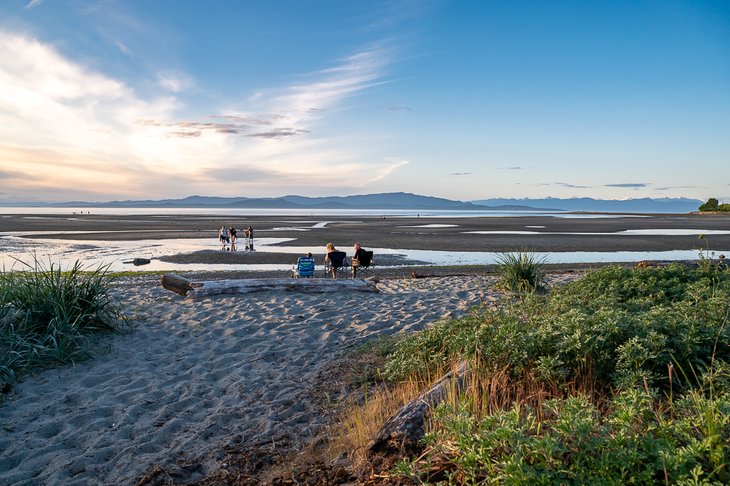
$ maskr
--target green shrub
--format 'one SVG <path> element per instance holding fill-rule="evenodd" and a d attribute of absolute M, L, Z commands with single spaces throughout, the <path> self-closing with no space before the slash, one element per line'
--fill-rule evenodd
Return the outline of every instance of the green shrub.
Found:
<path fill-rule="evenodd" d="M 51 263 L 47 268 L 36 260 L 34 265 L 23 264 L 26 271 L 0 272 L 0 357 L 0 381 L 12 383 L 24 372 L 37 366 L 43 366 L 53 363 L 64 363 L 88 357 L 92 351 L 87 336 L 97 333 L 121 331 L 124 321 L 117 300 L 111 295 L 105 267 L 85 272 L 78 261 L 67 273 Z"/>
<path fill-rule="evenodd" d="M 683 369 L 698 369 L 708 366 L 713 357 L 730 361 L 730 326 L 726 325 L 730 302 L 730 281 L 727 270 L 709 275 L 696 268 L 674 265 L 664 268 L 629 269 L 608 267 L 591 273 L 544 296 L 533 295 L 500 309 L 474 313 L 468 317 L 439 323 L 428 329 L 411 335 L 399 342 L 384 369 L 384 377 L 394 381 L 417 375 L 423 377 L 452 362 L 475 359 L 486 369 L 507 369 L 514 379 L 527 375 L 536 375 L 553 384 L 574 382 L 578 378 L 590 379 L 595 386 L 603 389 L 633 385 L 646 379 L 650 383 L 667 388 L 666 372 L 668 364 L 674 363 Z"/>
<path fill-rule="evenodd" d="M 506 253 L 499 255 L 498 259 L 500 264 L 499 273 L 501 278 L 500 285 L 504 289 L 516 292 L 533 292 L 544 287 L 546 274 L 544 260 L 533 253 L 529 252 L 517 252 L 513 253 Z"/>
<path fill-rule="evenodd" d="M 396 469 L 396 473 L 433 482 L 442 481 L 449 484 L 626 484 L 725 484 L 729 481 L 730 447 L 730 395 L 727 388 L 715 388 L 711 395 L 707 387 L 691 388 L 683 397 L 661 401 L 655 393 L 639 389 L 624 389 L 601 408 L 584 395 L 545 401 L 538 411 L 517 407 L 507 410 L 499 410 L 480 419 L 474 418 L 464 401 L 456 405 L 442 404 L 434 411 L 432 429 L 425 437 L 426 451 L 416 461 L 404 461 Z"/>

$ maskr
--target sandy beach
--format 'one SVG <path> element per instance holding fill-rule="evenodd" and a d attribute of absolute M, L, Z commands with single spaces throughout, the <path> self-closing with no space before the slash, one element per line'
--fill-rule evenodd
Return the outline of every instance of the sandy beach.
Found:
<path fill-rule="evenodd" d="M 383 280 L 378 294 L 303 294 L 275 292 L 194 299 L 185 299 L 162 289 L 154 277 L 123 278 L 114 286 L 134 329 L 130 333 L 99 338 L 105 352 L 89 361 L 35 373 L 13 388 L 1 405 L 2 431 L 0 438 L 0 485 L 77 484 L 133 484 L 156 464 L 170 472 L 176 482 L 190 481 L 222 467 L 223 449 L 232 444 L 243 446 L 271 442 L 304 443 L 326 422 L 322 409 L 326 396 L 312 396 L 312 389 L 335 385 L 316 383 L 317 377 L 330 363 L 371 338 L 420 329 L 440 319 L 463 315 L 473 306 L 498 300 L 499 294 L 492 289 L 495 277 L 481 276 Z M 554 285 L 578 274 L 552 275 Z"/>

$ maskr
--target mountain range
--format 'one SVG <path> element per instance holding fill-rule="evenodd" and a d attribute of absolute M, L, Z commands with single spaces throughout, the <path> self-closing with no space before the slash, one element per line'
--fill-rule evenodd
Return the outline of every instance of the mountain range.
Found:
<path fill-rule="evenodd" d="M 105 202 L 74 201 L 58 203 L 0 203 L 7 206 L 58 207 L 69 207 L 162 208 L 213 208 L 328 209 L 413 210 L 506 211 L 572 211 L 605 212 L 672 213 L 683 213 L 696 210 L 703 201 L 684 198 L 663 198 L 657 199 L 647 198 L 620 200 L 605 200 L 589 198 L 577 198 L 511 199 L 495 198 L 471 201 L 460 201 L 401 192 L 345 196 L 311 197 L 292 195 L 270 198 L 191 196 L 180 199 L 111 201 Z"/>
<path fill-rule="evenodd" d="M 549 198 L 537 199 L 528 198 L 522 199 L 510 199 L 496 198 L 472 201 L 472 203 L 482 205 L 519 205 L 559 209 L 565 211 L 608 212 L 668 213 L 682 213 L 696 211 L 703 201 L 695 199 L 681 198 L 641 198 L 621 200 L 605 200 L 589 198 L 572 198 L 564 199 L 547 197 Z"/>

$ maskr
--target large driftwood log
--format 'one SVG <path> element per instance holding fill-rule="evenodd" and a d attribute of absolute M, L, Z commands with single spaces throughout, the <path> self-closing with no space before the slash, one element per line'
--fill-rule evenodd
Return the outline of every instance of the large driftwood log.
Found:
<path fill-rule="evenodd" d="M 161 284 L 165 288 L 181 295 L 193 298 L 197 297 L 226 294 L 242 294 L 270 290 L 279 290 L 315 293 L 332 292 L 339 292 L 344 290 L 364 292 L 378 292 L 375 282 L 371 281 L 354 279 L 321 279 L 317 278 L 309 279 L 278 278 L 236 279 L 215 281 L 193 282 L 175 274 L 167 274 L 161 278 Z"/>
<path fill-rule="evenodd" d="M 467 363 L 461 363 L 456 369 L 446 374 L 429 389 L 407 404 L 385 423 L 368 445 L 368 453 L 373 454 L 388 454 L 393 452 L 414 451 L 425 434 L 425 425 L 432 409 L 445 399 L 449 392 L 459 393 L 463 388 L 466 379 Z"/>
<path fill-rule="evenodd" d="M 189 291 L 194 289 L 194 283 L 188 279 L 174 274 L 164 274 L 161 279 L 161 283 L 162 287 L 185 297 Z"/>

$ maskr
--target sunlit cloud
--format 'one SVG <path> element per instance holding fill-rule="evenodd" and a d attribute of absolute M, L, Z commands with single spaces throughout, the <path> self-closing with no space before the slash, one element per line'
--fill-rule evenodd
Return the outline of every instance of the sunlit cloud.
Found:
<path fill-rule="evenodd" d="M 127 84 L 67 58 L 51 46 L 24 35 L 0 32 L 0 138 L 0 158 L 6 178 L 13 176 L 16 193 L 30 195 L 41 190 L 50 197 L 73 198 L 80 193 L 99 199 L 149 197 L 177 197 L 192 194 L 244 195 L 249 191 L 275 195 L 289 184 L 301 188 L 297 181 L 307 181 L 306 187 L 324 189 L 351 185 L 356 178 L 361 186 L 384 179 L 409 162 L 401 160 L 371 160 L 356 152 L 345 136 L 332 139 L 317 131 L 319 121 L 338 103 L 384 81 L 381 74 L 388 62 L 387 50 L 379 47 L 347 57 L 335 66 L 306 76 L 309 80 L 277 88 L 262 88 L 263 96 L 240 100 L 197 117 L 179 116 L 187 108 L 182 94 L 195 84 L 183 74 L 159 74 L 155 80 L 161 88 L 157 96 L 142 98 Z"/>
<path fill-rule="evenodd" d="M 28 9 L 40 6 L 46 0 L 32 0 L 26 4 L 25 8 Z"/>

